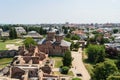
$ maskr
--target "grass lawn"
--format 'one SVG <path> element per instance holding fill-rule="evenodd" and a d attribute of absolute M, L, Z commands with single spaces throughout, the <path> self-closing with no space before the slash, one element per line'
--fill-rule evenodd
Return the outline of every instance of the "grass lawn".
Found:
<path fill-rule="evenodd" d="M 4 58 L 0 59 L 0 69 L 8 65 L 13 59 L 14 58 Z"/>
<path fill-rule="evenodd" d="M 0 41 L 0 50 L 7 50 L 6 45 L 5 43 Z"/>
<path fill-rule="evenodd" d="M 62 57 L 50 57 L 51 59 L 55 61 L 55 66 L 53 67 L 58 68 L 63 65 L 62 62 Z"/>
<path fill-rule="evenodd" d="M 60 75 L 61 76 L 65 75 L 65 74 L 61 74 L 60 72 L 56 71 L 53 73 L 56 75 Z M 66 73 L 66 75 L 70 76 L 74 76 L 73 72 L 71 71 L 69 71 L 67 75 Z"/>
<path fill-rule="evenodd" d="M 0 42 L 0 50 L 7 50 L 6 45 L 9 44 L 16 44 L 14 45 L 19 46 L 23 44 L 23 39 L 15 39 L 11 40 L 6 40 L 4 43 L 1 39 Z"/>
<path fill-rule="evenodd" d="M 6 40 L 5 42 L 6 44 L 10 44 L 21 45 L 23 44 L 23 39 L 14 39 L 10 40 Z"/>

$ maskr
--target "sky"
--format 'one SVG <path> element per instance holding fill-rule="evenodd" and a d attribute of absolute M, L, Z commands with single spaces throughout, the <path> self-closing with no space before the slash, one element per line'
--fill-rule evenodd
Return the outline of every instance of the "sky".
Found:
<path fill-rule="evenodd" d="M 63 23 L 67 22 L 74 23 L 120 23 L 120 0 L 0 0 L 0 23 L 3 24 L 32 24 L 49 23 Z"/>

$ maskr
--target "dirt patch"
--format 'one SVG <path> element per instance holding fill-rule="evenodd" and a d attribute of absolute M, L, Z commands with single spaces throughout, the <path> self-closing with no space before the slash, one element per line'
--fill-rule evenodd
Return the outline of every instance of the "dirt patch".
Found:
<path fill-rule="evenodd" d="M 14 45 L 16 44 L 7 44 L 6 47 L 8 50 L 18 50 L 18 48 L 19 46 Z"/>

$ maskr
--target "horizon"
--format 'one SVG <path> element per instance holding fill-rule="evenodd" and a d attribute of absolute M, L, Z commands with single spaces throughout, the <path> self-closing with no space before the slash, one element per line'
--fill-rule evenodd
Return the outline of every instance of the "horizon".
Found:
<path fill-rule="evenodd" d="M 19 0 L 21 1 L 14 0 L 10 1 L 6 0 L 1 0 L 0 3 L 0 11 L 1 9 L 0 18 L 0 24 L 45 24 L 59 24 L 67 22 L 74 23 L 79 23 L 77 24 L 84 23 L 120 23 L 120 4 L 119 6 L 120 1 L 118 0 L 102 0 L 98 1 L 94 0 L 62 0 L 58 1 L 54 0 L 43 0 L 45 1 L 37 0 L 36 1 L 30 0 Z"/>

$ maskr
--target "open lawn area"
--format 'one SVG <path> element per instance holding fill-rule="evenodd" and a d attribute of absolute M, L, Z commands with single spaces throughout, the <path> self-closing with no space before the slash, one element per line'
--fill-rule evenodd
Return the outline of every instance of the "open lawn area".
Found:
<path fill-rule="evenodd" d="M 14 58 L 4 58 L 0 59 L 0 69 L 8 65 L 13 59 Z"/>
<path fill-rule="evenodd" d="M 6 45 L 6 43 L 0 41 L 0 50 L 7 50 Z"/>
<path fill-rule="evenodd" d="M 17 46 L 19 46 L 23 44 L 23 39 L 15 39 L 11 40 L 6 40 L 4 43 L 1 39 L 0 42 L 0 50 L 7 50 L 6 45 L 9 44 L 13 44 Z"/>
<path fill-rule="evenodd" d="M 58 68 L 63 65 L 62 62 L 62 57 L 50 57 L 51 59 L 55 61 L 55 63 L 54 67 L 57 68 Z"/>

